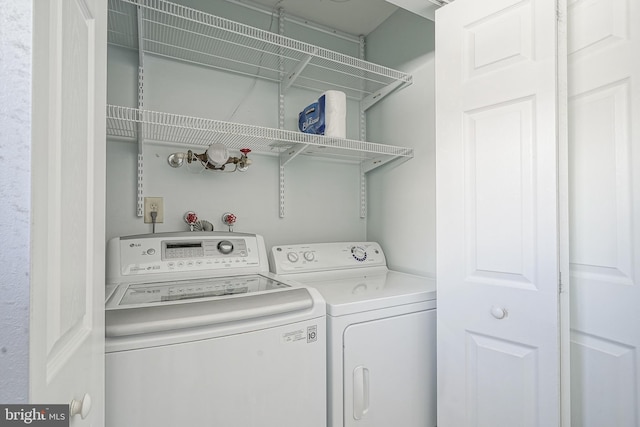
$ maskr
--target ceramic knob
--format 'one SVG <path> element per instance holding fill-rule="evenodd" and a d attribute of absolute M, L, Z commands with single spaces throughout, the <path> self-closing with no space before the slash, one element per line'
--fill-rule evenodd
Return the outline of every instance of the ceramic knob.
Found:
<path fill-rule="evenodd" d="M 495 306 L 491 308 L 491 313 L 493 317 L 499 320 L 500 320 L 506 317 L 508 313 L 506 309 Z"/>

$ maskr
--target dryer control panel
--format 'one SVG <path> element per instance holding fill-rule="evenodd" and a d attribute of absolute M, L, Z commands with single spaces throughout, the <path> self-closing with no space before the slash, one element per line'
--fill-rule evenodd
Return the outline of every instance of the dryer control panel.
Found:
<path fill-rule="evenodd" d="M 110 240 L 107 249 L 107 282 L 120 282 L 124 277 L 153 275 L 153 280 L 158 280 L 157 275 L 165 273 L 180 273 L 187 278 L 210 274 L 214 275 L 225 270 L 234 270 L 234 274 L 247 272 L 246 274 L 268 270 L 265 254 L 261 254 L 260 248 L 263 244 L 260 236 L 238 233 L 184 232 L 186 233 L 163 233 L 121 237 Z"/>
<path fill-rule="evenodd" d="M 297 272 L 314 272 L 378 266 L 386 267 L 386 260 L 380 244 L 374 242 L 338 242 L 334 243 L 317 243 L 276 246 L 271 249 L 269 256 L 271 271 L 278 274 Z"/>

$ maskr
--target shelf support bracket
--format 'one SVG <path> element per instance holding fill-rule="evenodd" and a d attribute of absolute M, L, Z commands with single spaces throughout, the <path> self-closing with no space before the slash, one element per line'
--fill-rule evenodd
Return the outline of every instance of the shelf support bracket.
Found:
<path fill-rule="evenodd" d="M 279 49 L 279 59 L 278 63 L 279 67 L 280 81 L 278 87 L 278 93 L 279 117 L 278 119 L 279 129 L 285 129 L 285 89 L 283 81 L 285 76 L 284 63 L 284 50 L 282 46 Z M 287 163 L 285 162 L 281 153 L 280 157 L 279 176 L 279 217 L 284 219 L 285 213 L 285 170 L 284 165 Z M 283 36 L 285 32 L 285 14 L 283 8 L 278 8 L 278 34 Z"/>
<path fill-rule="evenodd" d="M 279 215 L 282 219 L 285 215 L 285 166 L 296 157 L 302 153 L 308 146 L 308 144 L 296 144 L 284 152 L 279 155 L 280 168 L 279 166 L 279 189 L 280 198 L 279 200 L 280 204 Z"/>
<path fill-rule="evenodd" d="M 280 166 L 283 167 L 285 166 L 295 158 L 299 155 L 303 153 L 309 145 L 307 144 L 299 143 L 294 145 L 279 155 L 280 161 Z"/>
<path fill-rule="evenodd" d="M 366 218 L 367 210 L 367 191 L 366 172 L 362 164 L 360 166 L 360 218 Z"/>
<path fill-rule="evenodd" d="M 410 156 L 398 156 L 394 157 L 389 156 L 377 157 L 372 159 L 366 160 L 361 163 L 361 167 L 366 174 L 372 170 L 391 162 L 397 162 L 398 164 L 403 163 L 413 157 Z"/>
<path fill-rule="evenodd" d="M 367 212 L 367 197 L 366 174 L 367 170 L 363 166 L 363 162 L 360 165 L 360 218 L 366 218 Z M 366 133 L 367 126 L 366 117 L 366 110 L 364 102 L 360 102 L 359 107 L 359 135 L 361 141 L 366 141 L 367 134 Z M 364 36 L 359 36 L 359 58 L 365 61 L 366 45 L 366 40 Z M 364 94 L 364 74 L 362 71 L 361 89 Z"/>
<path fill-rule="evenodd" d="M 390 157 L 378 157 L 376 158 L 367 160 L 362 162 L 361 165 L 362 170 L 366 173 L 393 160 L 396 158 Z"/>
<path fill-rule="evenodd" d="M 365 111 L 367 110 L 392 92 L 401 86 L 407 84 L 405 81 L 398 80 L 390 84 L 371 94 L 365 98 L 361 102 L 361 108 Z"/>
<path fill-rule="evenodd" d="M 298 63 L 296 67 L 285 77 L 286 81 L 283 82 L 283 92 L 286 92 L 293 84 L 298 77 L 306 67 L 317 52 L 318 48 L 314 48 L 313 53 L 308 55 L 302 60 Z"/>
<path fill-rule="evenodd" d="M 144 162 L 143 153 L 144 131 L 143 121 L 144 97 L 144 41 L 143 37 L 144 23 L 144 10 L 140 5 L 137 8 L 138 34 L 138 109 L 140 111 L 141 119 L 137 125 L 138 160 L 137 163 L 137 194 L 136 211 L 138 217 L 143 217 L 144 213 L 144 200 L 143 177 L 143 170 Z"/>
<path fill-rule="evenodd" d="M 382 156 L 367 160 L 360 163 L 360 218 L 365 218 L 367 213 L 367 191 L 366 174 L 376 168 L 391 162 L 404 162 L 413 157 L 406 156 L 398 156 L 394 157 L 386 156 Z"/>

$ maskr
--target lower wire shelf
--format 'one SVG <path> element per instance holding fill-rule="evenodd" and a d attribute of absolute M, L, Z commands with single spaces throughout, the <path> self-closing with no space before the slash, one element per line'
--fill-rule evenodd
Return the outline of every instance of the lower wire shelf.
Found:
<path fill-rule="evenodd" d="M 111 105 L 107 105 L 106 120 L 106 136 L 180 145 L 198 145 L 207 146 L 213 143 L 223 143 L 228 149 L 238 150 L 242 148 L 249 148 L 255 153 L 286 154 L 292 150 L 302 150 L 301 154 L 359 163 L 366 163 L 371 165 L 368 170 L 397 158 L 409 159 L 413 157 L 413 149 L 402 147 L 362 141 L 314 135 L 293 131 L 172 114 Z"/>

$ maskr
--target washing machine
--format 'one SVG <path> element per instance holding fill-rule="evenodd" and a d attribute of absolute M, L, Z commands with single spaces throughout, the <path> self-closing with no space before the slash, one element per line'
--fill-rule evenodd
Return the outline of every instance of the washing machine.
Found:
<path fill-rule="evenodd" d="M 294 281 L 317 289 L 326 301 L 327 323 L 328 427 L 372 426 L 434 427 L 436 423 L 436 287 L 434 279 L 388 270 L 382 246 L 374 242 L 340 242 L 274 246 L 269 253 L 271 270 L 280 278 Z"/>
<path fill-rule="evenodd" d="M 326 427 L 326 313 L 324 300 L 316 290 L 280 278 L 269 272 L 267 251 L 261 236 L 252 234 L 185 232 L 131 236 L 112 239 L 107 248 L 106 355 L 106 427 L 173 427 L 177 426 L 272 427 Z"/>

